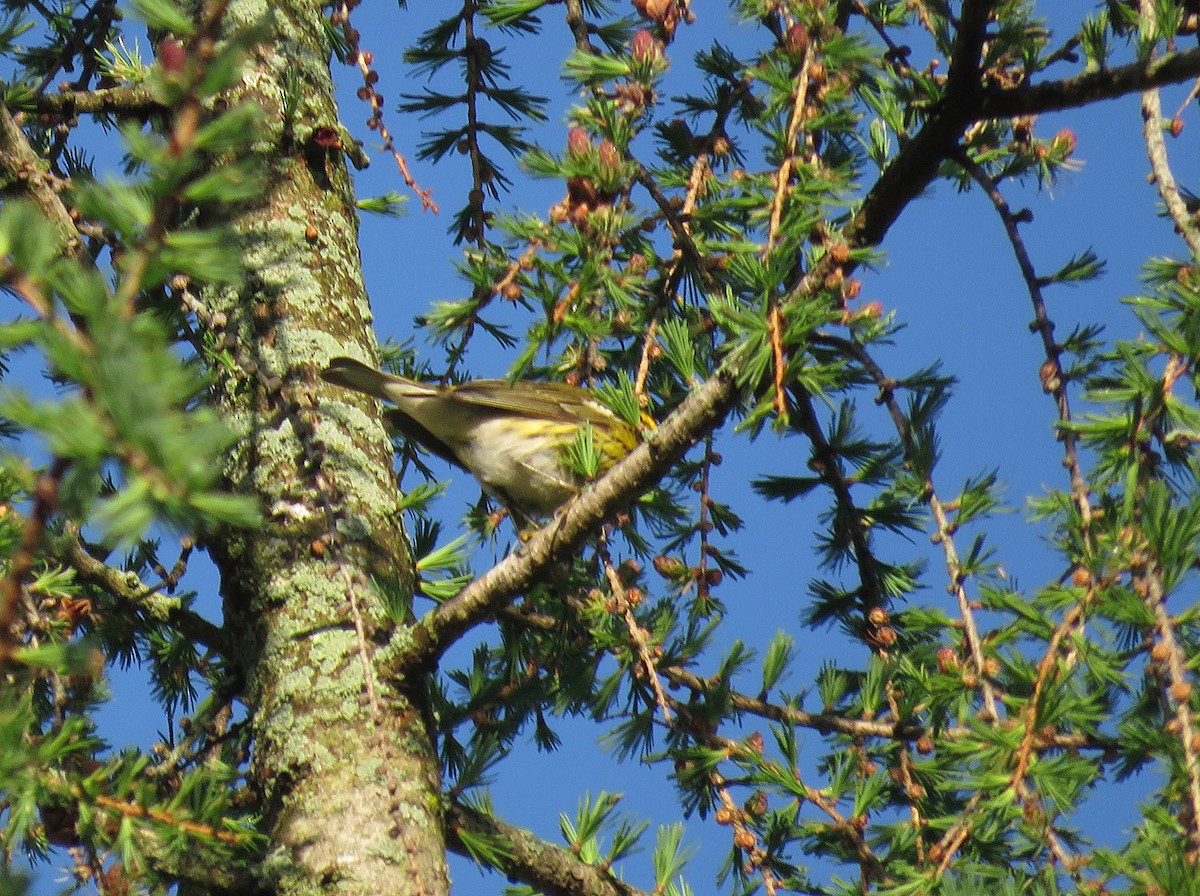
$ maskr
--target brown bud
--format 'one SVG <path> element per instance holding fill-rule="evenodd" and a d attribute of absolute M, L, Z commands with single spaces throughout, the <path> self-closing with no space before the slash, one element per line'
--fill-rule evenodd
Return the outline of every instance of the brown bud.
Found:
<path fill-rule="evenodd" d="M 1062 383 L 1060 375 L 1060 368 L 1058 363 L 1054 358 L 1049 358 L 1042 363 L 1039 369 L 1039 375 L 1044 393 L 1052 393 L 1056 391 L 1061 387 Z"/>
<path fill-rule="evenodd" d="M 1174 117 L 1171 121 L 1168 129 L 1172 137 L 1179 137 L 1184 129 L 1184 123 L 1181 117 Z"/>
<path fill-rule="evenodd" d="M 622 581 L 628 583 L 634 581 L 640 573 L 642 568 L 640 563 L 635 558 L 627 558 L 621 562 L 617 570 L 618 574 Z"/>
<path fill-rule="evenodd" d="M 1083 567 L 1077 567 L 1072 573 L 1071 578 L 1072 584 L 1076 587 L 1085 588 L 1090 586 L 1094 580 L 1090 571 Z"/>
<path fill-rule="evenodd" d="M 647 19 L 656 22 L 663 23 L 671 13 L 674 0 L 633 0 L 634 7 Z"/>
<path fill-rule="evenodd" d="M 569 178 L 567 184 L 568 194 L 567 203 L 572 213 L 579 207 L 589 208 L 599 204 L 600 194 L 590 178 L 582 176 Z"/>
<path fill-rule="evenodd" d="M 663 49 L 661 44 L 649 29 L 643 28 L 635 32 L 630 43 L 630 54 L 635 61 L 642 62 L 652 61 L 660 57 Z"/>
<path fill-rule="evenodd" d="M 568 154 L 575 157 L 583 156 L 589 153 L 591 149 L 591 140 L 586 130 L 578 125 L 569 129 L 567 141 Z"/>
<path fill-rule="evenodd" d="M 796 23 L 791 26 L 785 36 L 786 46 L 787 51 L 797 58 L 802 57 L 806 51 L 809 44 L 810 37 L 808 31 L 803 25 Z"/>
<path fill-rule="evenodd" d="M 634 82 L 623 82 L 616 85 L 613 89 L 614 96 L 626 111 L 635 111 L 643 108 L 652 100 L 652 93 L 641 85 Z"/>
<path fill-rule="evenodd" d="M 1185 681 L 1179 681 L 1172 684 L 1170 688 L 1171 697 L 1178 703 L 1185 703 L 1189 700 L 1191 691 L 1191 684 Z"/>
<path fill-rule="evenodd" d="M 944 647 L 938 650 L 938 666 L 940 671 L 947 672 L 958 669 L 961 663 L 960 659 L 956 651 L 949 647 Z"/>
<path fill-rule="evenodd" d="M 621 162 L 620 154 L 614 144 L 609 139 L 603 139 L 598 148 L 598 158 L 602 170 L 613 172 L 619 169 Z"/>
<path fill-rule="evenodd" d="M 737 831 L 734 836 L 734 844 L 739 848 L 743 850 L 749 850 L 754 848 L 757 842 L 754 834 L 750 831 L 743 829 Z"/>
<path fill-rule="evenodd" d="M 860 310 L 858 316 L 864 319 L 880 319 L 883 315 L 883 307 L 881 302 L 877 301 L 872 301 L 863 305 Z"/>
<path fill-rule="evenodd" d="M 1169 655 L 1169 649 L 1166 644 L 1161 641 L 1157 641 L 1153 645 L 1150 650 L 1151 659 L 1159 663 L 1165 662 Z"/>
<path fill-rule="evenodd" d="M 1077 144 L 1077 139 L 1075 133 L 1069 129 L 1063 129 L 1057 132 L 1053 140 L 1053 146 L 1058 150 L 1064 152 L 1067 156 L 1073 153 Z"/>
<path fill-rule="evenodd" d="M 492 60 L 493 52 L 490 43 L 485 39 L 481 37 L 477 37 L 470 43 L 470 52 L 481 64 L 486 65 Z"/>
<path fill-rule="evenodd" d="M 918 752 L 923 755 L 928 755 L 932 753 L 934 749 L 934 744 L 932 738 L 927 735 L 922 735 L 916 742 L 916 748 Z"/>
<path fill-rule="evenodd" d="M 161 42 L 158 49 L 158 60 L 164 72 L 173 75 L 182 74 L 187 63 L 187 53 L 181 42 L 173 38 L 168 38 Z"/>
<path fill-rule="evenodd" d="M 666 555 L 659 555 L 653 559 L 652 564 L 655 570 L 663 577 L 667 579 L 678 579 L 684 576 L 687 572 L 687 568 L 685 564 L 677 558 Z"/>

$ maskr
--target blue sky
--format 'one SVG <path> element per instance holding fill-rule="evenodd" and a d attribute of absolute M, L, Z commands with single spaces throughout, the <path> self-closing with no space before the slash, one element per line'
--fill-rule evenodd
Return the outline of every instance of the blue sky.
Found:
<path fill-rule="evenodd" d="M 1024 514 L 1025 497 L 1064 484 L 1060 449 L 1049 433 L 1055 410 L 1038 383 L 1041 343 L 1027 330 L 1031 307 L 998 218 L 980 193 L 959 194 L 945 183 L 909 208 L 884 243 L 886 261 L 863 277 L 863 301 L 878 301 L 907 325 L 895 348 L 880 356 L 890 373 L 900 375 L 939 359 L 962 383 L 942 422 L 944 457 L 936 478 L 944 495 L 953 494 L 966 477 L 997 466 L 1012 511 L 989 527 L 1001 564 L 1028 589 L 1062 574 Z M 1137 290 L 1141 263 L 1148 257 L 1182 251 L 1168 224 L 1155 216 L 1156 201 L 1139 135 L 1141 120 L 1136 97 L 1067 115 L 1044 116 L 1036 128 L 1041 137 L 1068 126 L 1076 132 L 1082 167 L 1045 195 L 1008 196 L 1014 208 L 1029 203 L 1035 220 L 1023 230 L 1040 271 L 1049 272 L 1089 246 L 1109 262 L 1104 278 L 1080 287 L 1049 290 L 1050 311 L 1064 334 L 1075 321 L 1104 319 L 1116 335 L 1136 334 L 1136 321 L 1119 301 Z M 753 573 L 742 582 L 726 581 L 718 592 L 730 612 L 724 645 L 736 637 L 763 647 L 779 627 L 795 634 L 803 654 L 785 688 L 796 692 L 811 683 L 821 662 L 839 658 L 849 667 L 866 661 L 862 645 L 842 643 L 835 633 L 804 631 L 798 621 L 806 603 L 805 584 L 818 570 L 803 563 L 812 556 L 814 516 L 822 501 L 766 504 L 752 495 L 746 482 L 763 473 L 792 471 L 806 459 L 801 444 L 766 434 L 753 444 L 726 436 L 718 447 L 725 456 L 715 487 L 718 499 L 731 502 L 746 518 L 745 534 L 729 542 Z M 435 353 L 411 321 L 433 301 L 464 296 L 466 287 L 453 271 L 457 253 L 445 231 L 461 198 L 468 164 L 456 157 L 436 167 L 413 162 L 420 124 L 389 111 L 387 120 L 420 185 L 433 188 L 444 212 L 434 218 L 413 201 L 405 218 L 363 218 L 363 261 L 380 339 L 414 339 L 420 350 Z M 665 767 L 615 766 L 597 742 L 604 729 L 578 721 L 559 726 L 565 745 L 556 755 L 540 754 L 533 745 L 501 766 L 492 792 L 499 814 L 558 843 L 558 814 L 572 814 L 582 792 L 619 791 L 628 814 L 667 823 L 679 817 Z M 389 108 L 412 86 L 399 56 L 444 5 L 413 0 L 407 12 L 368 3 L 355 12 L 364 47 L 373 50 Z M 518 79 L 527 71 L 534 89 L 554 100 L 543 142 L 552 149 L 562 145 L 570 96 L 557 68 L 569 44 L 559 5 L 546 14 L 550 38 L 508 54 Z M 115 746 L 150 743 L 161 725 L 134 674 L 117 680 L 117 698 L 104 713 L 106 733 Z M 746 39 L 719 4 L 696 4 L 698 22 L 682 29 L 674 49 L 675 78 L 686 78 L 689 52 L 717 38 L 735 44 Z M 728 830 L 693 817 L 684 839 L 700 851 L 688 875 L 697 892 L 711 891 L 713 870 L 729 848 Z M 1133 822 L 1139 783 L 1097 793 L 1088 833 L 1104 842 Z M 505 167 L 519 182 L 508 202 L 541 214 L 565 192 L 557 182 L 526 185 L 514 162 Z M 371 169 L 358 177 L 362 196 L 405 189 L 389 157 L 376 153 Z M 374 136 L 360 125 L 369 113 L 355 97 L 356 72 L 342 70 L 343 121 L 370 146 Z M 506 881 L 456 861 L 455 894 L 499 894 Z M 480 338 L 467 362 L 474 375 L 503 375 L 516 354 L 493 350 Z M 456 487 L 439 508 L 451 536 L 478 489 L 457 472 Z M 1096 6 L 1090 1 L 1037 3 L 1054 26 Z M 931 557 L 928 587 L 916 600 L 944 602 L 943 577 L 931 547 L 917 545 Z M 652 883 L 648 850 L 623 866 L 628 881 L 644 887 Z M 1174 159 L 1196 159 L 1196 135 L 1188 130 L 1170 144 Z M 55 872 L 41 869 L 36 894 L 56 893 Z M 816 734 L 804 739 L 811 759 L 820 753 Z M 218 607 L 212 582 L 196 581 L 192 587 L 211 590 L 213 611 Z M 1182 94 L 1174 91 L 1163 104 L 1173 110 Z M 495 48 L 505 44 L 499 35 L 487 35 Z"/>

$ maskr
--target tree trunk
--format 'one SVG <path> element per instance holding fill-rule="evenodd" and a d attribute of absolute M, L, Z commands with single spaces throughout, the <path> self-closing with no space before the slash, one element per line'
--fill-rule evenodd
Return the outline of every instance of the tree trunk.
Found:
<path fill-rule="evenodd" d="M 374 356 L 376 347 L 360 269 L 354 196 L 341 149 L 320 3 L 276 3 L 268 33 L 247 62 L 246 77 L 233 99 L 252 102 L 266 111 L 256 148 L 268 170 L 268 185 L 261 199 L 234 221 L 248 274 L 238 289 L 206 293 L 203 303 L 216 336 L 224 335 L 234 363 L 214 373 L 218 401 L 244 433 L 226 470 L 236 488 L 259 496 L 268 523 L 261 531 L 224 533 L 212 545 L 221 576 L 227 623 L 235 639 L 254 739 L 249 781 L 261 794 L 269 845 L 261 881 L 277 893 L 414 894 L 437 896 L 448 889 L 439 801 L 439 772 L 421 704 L 421 683 L 379 679 L 374 670 L 387 634 L 410 615 L 411 565 L 399 523 L 390 445 L 373 404 L 319 385 L 315 374 L 334 353 Z M 259 6 L 236 0 L 225 17 L 230 28 L 257 15 Z"/>

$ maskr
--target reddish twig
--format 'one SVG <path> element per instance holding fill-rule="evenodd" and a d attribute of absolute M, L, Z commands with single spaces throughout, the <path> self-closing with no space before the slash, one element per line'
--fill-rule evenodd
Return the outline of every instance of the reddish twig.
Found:
<path fill-rule="evenodd" d="M 33 494 L 33 505 L 23 527 L 17 549 L 10 561 L 7 574 L 0 582 L 0 665 L 6 664 L 21 643 L 16 629 L 23 589 L 35 565 L 47 523 L 57 505 L 59 485 L 68 468 L 68 460 L 59 457 L 38 477 Z"/>

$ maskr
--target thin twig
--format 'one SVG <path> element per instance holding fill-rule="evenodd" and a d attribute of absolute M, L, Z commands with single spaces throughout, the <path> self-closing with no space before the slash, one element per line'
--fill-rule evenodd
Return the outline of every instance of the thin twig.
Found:
<path fill-rule="evenodd" d="M 1018 217 L 1012 211 L 995 180 L 963 151 L 958 154 L 958 162 L 987 193 L 1004 226 L 1023 278 L 1034 310 L 1035 320 L 1031 326 L 1041 337 L 1045 361 L 1041 368 L 1041 378 L 1044 390 L 1053 397 L 1057 410 L 1059 433 L 1063 444 L 1064 464 L 1068 472 L 1071 497 L 1080 516 L 1085 544 L 1090 544 L 1092 512 L 1088 487 L 1079 458 L 1078 437 L 1069 424 L 1072 418 L 1067 387 L 1068 381 L 1061 364 L 1062 349 L 1054 339 L 1054 324 L 1049 315 L 1042 288 L 1042 280 L 1038 277 L 1018 227 Z"/>
<path fill-rule="evenodd" d="M 816 731 L 823 734 L 836 733 L 853 738 L 878 738 L 903 742 L 914 742 L 934 734 L 952 741 L 977 738 L 978 732 L 967 726 L 958 725 L 935 729 L 917 724 L 844 717 L 835 713 L 811 713 L 795 707 L 773 703 L 728 689 L 728 684 L 718 679 L 707 679 L 679 667 L 670 666 L 659 669 L 672 683 L 701 693 L 718 692 L 723 695 L 727 693 L 731 705 L 737 712 Z M 1033 747 L 1040 752 L 1052 750 L 1094 750 L 1101 753 L 1111 752 L 1120 745 L 1117 740 L 1078 733 L 1053 733 L 1045 734 L 1038 732 Z"/>
<path fill-rule="evenodd" d="M 948 516 L 946 507 L 938 495 L 931 477 L 925 481 L 924 499 L 932 515 L 935 529 L 932 539 L 941 546 L 949 578 L 948 590 L 954 596 L 962 618 L 964 635 L 979 681 L 985 711 L 990 721 L 999 720 L 995 689 L 987 672 L 987 664 L 971 601 L 965 587 L 966 576 L 954 540 L 955 526 Z M 874 380 L 879 390 L 878 402 L 886 407 L 895 426 L 906 460 L 915 460 L 916 447 L 913 441 L 911 424 L 895 397 L 897 381 L 887 376 L 865 347 L 855 341 L 827 334 L 817 334 L 812 337 L 814 342 L 835 346 L 859 362 Z"/>
<path fill-rule="evenodd" d="M 57 504 L 60 482 L 68 467 L 68 460 L 57 456 L 48 469 L 38 477 L 33 493 L 33 505 L 22 529 L 17 548 L 9 563 L 7 573 L 0 582 L 0 666 L 4 666 L 21 644 L 16 628 L 24 587 L 34 568 L 47 523 Z"/>
<path fill-rule="evenodd" d="M 673 718 L 669 700 L 661 682 L 655 661 L 652 655 L 648 639 L 649 633 L 641 627 L 634 613 L 629 594 L 607 554 L 606 548 L 602 545 L 602 563 L 615 603 L 615 610 L 621 617 L 634 648 L 646 680 L 655 696 L 656 701 L 662 714 L 664 723 L 671 725 Z"/>
<path fill-rule="evenodd" d="M 1160 93 L 1156 87 L 1142 91 L 1141 104 L 1143 123 L 1143 136 L 1156 188 L 1177 231 L 1187 244 L 1193 257 L 1200 255 L 1200 232 L 1180 193 L 1168 160 L 1167 148 L 1163 134 L 1163 122 Z M 1139 30 L 1144 34 L 1153 33 L 1156 27 L 1156 4 L 1151 0 L 1141 0 Z"/>
<path fill-rule="evenodd" d="M 1175 622 L 1167 611 L 1161 571 L 1153 561 L 1146 570 L 1144 580 L 1147 584 L 1146 602 L 1155 614 L 1155 626 L 1159 640 L 1166 653 L 1165 664 L 1170 681 L 1170 690 L 1178 736 L 1183 753 L 1189 806 L 1188 811 L 1182 814 L 1188 821 L 1184 824 L 1193 851 L 1200 851 L 1200 733 L 1191 705 L 1192 683 L 1189 679 L 1189 656 L 1175 634 Z"/>

